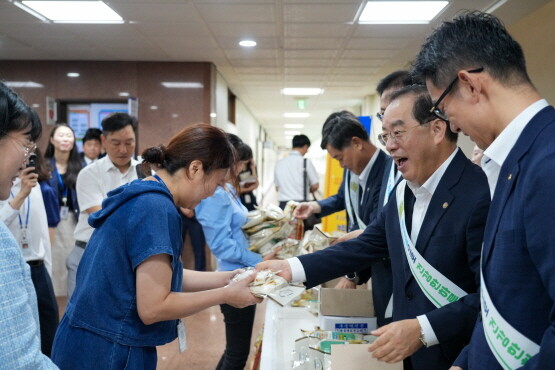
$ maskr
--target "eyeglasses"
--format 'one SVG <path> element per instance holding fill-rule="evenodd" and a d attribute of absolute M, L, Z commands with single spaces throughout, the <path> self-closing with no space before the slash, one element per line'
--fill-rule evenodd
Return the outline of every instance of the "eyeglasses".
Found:
<path fill-rule="evenodd" d="M 378 135 L 378 139 L 381 144 L 385 146 L 387 146 L 387 141 L 392 140 L 398 143 L 402 141 L 405 134 L 414 129 L 415 128 L 423 126 L 419 124 L 417 125 L 412 127 L 406 130 L 396 130 L 392 132 L 386 133 L 382 133 Z"/>
<path fill-rule="evenodd" d="M 378 112 L 377 114 L 376 112 L 376 117 L 379 118 L 380 121 L 383 121 L 383 116 L 384 114 L 380 112 Z"/>
<path fill-rule="evenodd" d="M 24 163 L 26 163 L 29 158 L 35 151 L 37 147 L 36 143 L 32 141 L 30 141 L 27 143 L 21 143 L 20 141 L 9 134 L 8 133 L 4 133 L 4 135 L 23 147 L 24 153 Z"/>
<path fill-rule="evenodd" d="M 438 118 L 448 123 L 449 123 L 446 113 L 439 109 L 439 105 L 441 102 L 449 93 L 453 88 L 459 78 L 458 74 L 457 76 L 447 87 L 430 109 L 430 113 L 432 113 Z M 480 73 L 485 69 L 482 67 L 475 69 L 466 71 L 469 73 Z"/>

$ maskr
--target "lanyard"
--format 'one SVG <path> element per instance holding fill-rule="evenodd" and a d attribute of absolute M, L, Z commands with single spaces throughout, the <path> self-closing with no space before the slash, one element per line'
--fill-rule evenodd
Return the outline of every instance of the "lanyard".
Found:
<path fill-rule="evenodd" d="M 63 181 L 63 179 L 59 172 L 56 170 L 59 188 L 60 186 L 62 190 L 62 201 L 64 205 L 65 207 L 67 203 L 67 198 L 68 190 L 65 185 Z"/>
<path fill-rule="evenodd" d="M 365 229 L 366 225 L 361 219 L 359 215 L 359 209 L 358 196 L 356 196 L 358 193 L 358 187 L 354 198 L 355 198 L 353 203 L 353 197 L 351 194 L 351 179 L 352 173 L 349 171 L 347 171 L 346 176 L 344 190 L 345 203 L 350 222 L 355 226 L 358 226 L 359 229 Z M 360 186 L 360 184 L 356 183 Z"/>
<path fill-rule="evenodd" d="M 163 180 L 156 174 L 154 174 L 153 177 L 157 179 L 160 183 L 167 187 L 167 186 Z"/>
<path fill-rule="evenodd" d="M 29 223 L 30 207 L 30 196 L 28 196 L 27 199 L 27 212 L 25 218 L 26 219 L 25 224 L 25 229 L 27 228 Z M 23 225 L 21 215 L 21 211 L 18 215 L 19 220 L 20 228 L 23 229 Z M 13 199 L 15 197 L 12 191 L 10 189 L 10 193 Z"/>

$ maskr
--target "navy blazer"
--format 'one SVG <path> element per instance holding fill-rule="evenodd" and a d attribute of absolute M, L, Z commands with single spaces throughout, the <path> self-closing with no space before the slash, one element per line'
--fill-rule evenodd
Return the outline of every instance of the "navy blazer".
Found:
<path fill-rule="evenodd" d="M 491 298 L 499 313 L 517 330 L 540 346 L 540 352 L 526 363 L 525 369 L 555 369 L 555 218 L 553 214 L 555 199 L 553 188 L 555 181 L 555 109 L 551 106 L 543 109 L 527 124 L 502 166 L 492 202 L 491 210 L 487 221 L 483 254 L 483 275 Z M 501 369 L 486 342 L 481 320 L 476 325 L 470 345 L 461 356 L 465 361 L 459 363 L 471 369 Z"/>
<path fill-rule="evenodd" d="M 369 268 L 357 272 L 360 284 L 367 282 L 372 276 L 372 293 L 375 312 L 377 319 L 378 326 L 382 326 L 388 324 L 392 321 L 391 317 L 386 319 L 385 313 L 391 297 L 393 286 L 392 277 L 391 262 L 389 256 L 372 262 Z M 392 158 L 387 155 L 384 166 L 384 171 L 381 184 L 377 207 L 377 216 L 384 209 L 384 200 L 386 195 L 387 185 L 391 169 L 395 164 Z M 397 184 L 403 179 L 400 176 L 391 192 L 394 192 Z"/>
<path fill-rule="evenodd" d="M 388 156 L 378 148 L 379 152 L 375 162 L 372 167 L 365 186 L 363 198 L 359 210 L 363 212 L 359 215 L 362 221 L 367 225 L 375 219 L 377 212 L 378 201 L 382 179 L 384 171 L 385 162 Z M 318 201 L 321 208 L 321 216 L 323 217 L 346 209 L 345 198 L 344 191 L 349 186 L 345 184 L 347 170 L 345 170 L 342 182 L 337 194 L 322 200 Z M 349 219 L 347 225 L 348 231 L 358 230 L 358 225 L 355 219 L 352 227 L 349 227 L 350 221 Z"/>
<path fill-rule="evenodd" d="M 468 343 L 479 312 L 479 299 L 478 295 L 480 254 L 485 224 L 490 202 L 489 190 L 485 174 L 459 150 L 446 170 L 435 191 L 425 216 L 415 247 L 431 265 L 469 294 L 457 301 L 438 309 L 428 300 L 411 274 L 405 255 L 400 232 L 395 192 L 381 214 L 359 237 L 318 252 L 298 257 L 303 265 L 307 279 L 306 285 L 310 287 L 353 270 L 360 270 L 369 266 L 371 261 L 389 255 L 392 263 L 394 300 L 393 309 L 393 320 L 413 319 L 425 313 L 440 343 L 429 348 L 422 348 L 410 357 L 415 369 L 448 369 L 463 348 Z"/>

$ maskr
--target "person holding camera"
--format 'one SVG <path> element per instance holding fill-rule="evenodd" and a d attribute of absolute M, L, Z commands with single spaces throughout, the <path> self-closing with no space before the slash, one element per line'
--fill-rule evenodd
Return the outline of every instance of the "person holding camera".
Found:
<path fill-rule="evenodd" d="M 10 197 L 5 201 L 0 201 L 0 220 L 6 224 L 18 243 L 25 261 L 30 266 L 31 276 L 37 297 L 41 338 L 41 350 L 45 355 L 50 356 L 53 342 L 59 319 L 58 308 L 51 281 L 52 265 L 51 248 L 48 231 L 47 217 L 40 186 L 37 186 L 39 174 L 37 168 L 37 158 L 34 154 L 30 156 L 27 168 L 21 171 L 19 176 L 15 181 L 10 191 Z"/>

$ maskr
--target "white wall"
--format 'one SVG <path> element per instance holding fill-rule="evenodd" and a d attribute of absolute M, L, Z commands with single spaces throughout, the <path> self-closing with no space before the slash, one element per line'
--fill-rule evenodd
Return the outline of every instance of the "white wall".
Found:
<path fill-rule="evenodd" d="M 235 124 L 228 121 L 228 84 L 219 72 L 215 70 L 215 80 L 213 84 L 213 88 L 215 92 L 214 96 L 212 112 L 216 114 L 216 117 L 211 117 L 211 123 L 227 132 L 233 133 L 237 135 L 246 143 L 250 146 L 253 151 L 254 158 L 257 165 L 260 184 L 259 188 L 255 191 L 258 201 L 263 204 L 267 203 L 267 199 L 273 202 L 276 194 L 272 195 L 273 187 L 273 171 L 277 158 L 277 152 L 273 143 L 267 136 L 265 131 L 250 111 L 238 97 L 236 99 L 236 122 Z"/>

